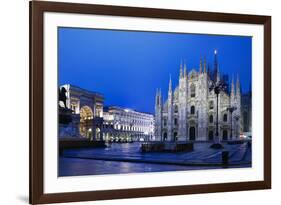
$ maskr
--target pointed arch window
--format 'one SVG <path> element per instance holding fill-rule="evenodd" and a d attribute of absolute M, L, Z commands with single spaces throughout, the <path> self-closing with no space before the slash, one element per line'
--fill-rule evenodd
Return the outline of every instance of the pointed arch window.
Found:
<path fill-rule="evenodd" d="M 209 108 L 210 110 L 214 108 L 214 103 L 215 102 L 211 101 L 209 103 Z"/>
<path fill-rule="evenodd" d="M 209 123 L 213 123 L 213 115 L 210 115 L 209 118 Z"/>
<path fill-rule="evenodd" d="M 195 113 L 195 106 L 191 106 L 190 111 L 190 112 L 193 116 Z"/>
<path fill-rule="evenodd" d="M 223 121 L 226 122 L 227 122 L 227 118 L 228 118 L 227 114 L 224 114 L 223 117 Z"/>
<path fill-rule="evenodd" d="M 174 113 L 178 113 L 178 106 L 176 104 L 174 108 Z"/>
<path fill-rule="evenodd" d="M 194 84 L 191 84 L 190 89 L 190 95 L 191 97 L 195 97 L 196 95 L 196 89 Z"/>
<path fill-rule="evenodd" d="M 164 118 L 164 126 L 167 126 L 167 120 L 168 119 Z"/>

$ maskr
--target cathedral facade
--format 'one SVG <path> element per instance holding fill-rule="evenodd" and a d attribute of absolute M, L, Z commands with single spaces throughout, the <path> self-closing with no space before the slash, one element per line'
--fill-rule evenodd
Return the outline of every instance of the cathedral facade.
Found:
<path fill-rule="evenodd" d="M 222 80 L 219 71 L 217 59 L 217 53 L 215 50 L 214 75 L 215 76 L 211 77 L 209 69 L 206 68 L 206 58 L 203 63 L 200 58 L 199 70 L 193 69 L 188 73 L 186 63 L 181 63 L 178 86 L 174 89 L 172 89 L 172 81 L 170 76 L 168 95 L 168 99 L 163 102 L 161 91 L 162 90 L 157 88 L 155 100 L 155 139 L 158 141 L 203 141 L 212 140 L 215 138 L 216 130 L 216 123 L 218 118 L 218 135 L 221 140 L 225 140 L 238 139 L 242 130 L 241 103 L 241 93 L 238 75 L 235 83 L 233 77 L 232 79 L 230 92 L 222 91 L 218 94 L 218 99 L 214 91 L 209 89 L 210 84 L 218 82 Z M 218 105 L 218 117 L 217 115 L 217 103 Z M 232 112 L 230 112 L 230 108 L 234 108 Z"/>

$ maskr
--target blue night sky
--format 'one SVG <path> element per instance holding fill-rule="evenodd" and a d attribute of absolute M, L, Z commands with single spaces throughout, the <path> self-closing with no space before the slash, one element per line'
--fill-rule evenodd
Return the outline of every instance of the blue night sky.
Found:
<path fill-rule="evenodd" d="M 214 50 L 218 50 L 218 61 L 221 74 L 228 74 L 230 78 L 238 75 L 241 83 L 242 91 L 248 91 L 251 80 L 252 54 L 252 37 L 208 35 L 149 32 L 120 31 L 72 28 L 59 28 L 58 54 L 59 60 L 59 84 L 72 84 L 82 88 L 101 93 L 105 96 L 105 105 L 115 105 L 134 109 L 140 111 L 154 113 L 155 96 L 156 88 L 161 88 L 165 100 L 167 96 L 169 76 L 171 75 L 174 89 L 178 84 L 179 70 L 181 59 L 186 59 L 188 72 L 195 67 L 198 71 L 200 58 L 205 56 L 209 65 L 212 69 L 214 62 Z"/>

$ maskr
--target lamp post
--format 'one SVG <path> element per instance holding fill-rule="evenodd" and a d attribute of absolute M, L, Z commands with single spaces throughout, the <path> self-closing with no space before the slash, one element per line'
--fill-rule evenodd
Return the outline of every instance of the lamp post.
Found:
<path fill-rule="evenodd" d="M 233 106 L 229 106 L 227 109 L 227 111 L 231 112 L 230 113 L 231 125 L 231 130 L 229 131 L 231 131 L 230 135 L 230 139 L 232 139 L 233 135 L 232 134 L 232 114 L 237 108 Z"/>
<path fill-rule="evenodd" d="M 216 116 L 216 131 L 215 135 L 214 142 L 211 146 L 211 148 L 218 149 L 222 149 L 223 147 L 221 143 L 220 142 L 218 131 L 218 109 L 219 105 L 218 100 L 220 92 L 225 90 L 226 88 L 226 87 L 225 83 L 219 80 L 218 80 L 215 82 L 209 81 L 211 82 L 209 86 L 209 89 L 210 93 L 213 89 L 216 96 L 217 103 Z"/>

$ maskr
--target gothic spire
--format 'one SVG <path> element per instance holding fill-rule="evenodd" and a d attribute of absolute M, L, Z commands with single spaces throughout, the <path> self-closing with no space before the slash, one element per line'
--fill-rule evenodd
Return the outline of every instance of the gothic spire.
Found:
<path fill-rule="evenodd" d="M 206 73 L 206 57 L 204 57 L 204 73 Z"/>
<path fill-rule="evenodd" d="M 199 69 L 199 73 L 202 73 L 202 58 L 200 56 L 200 62 Z"/>
<path fill-rule="evenodd" d="M 210 65 L 208 62 L 208 67 L 207 72 L 210 79 L 212 78 L 211 74 Z"/>
<path fill-rule="evenodd" d="M 172 91 L 172 83 L 171 74 L 170 74 L 169 87 L 169 93 L 173 92 Z"/>
<path fill-rule="evenodd" d="M 158 93 L 159 97 L 159 104 L 161 105 L 162 104 L 162 100 L 161 87 L 159 90 L 159 95 Z"/>
<path fill-rule="evenodd" d="M 180 70 L 180 78 L 182 78 L 182 68 L 183 64 L 182 66 L 182 61 L 181 59 Z"/>
<path fill-rule="evenodd" d="M 241 92 L 240 88 L 240 85 L 239 76 L 237 73 L 236 87 L 236 95 L 240 95 L 240 90 Z"/>
<path fill-rule="evenodd" d="M 184 62 L 184 77 L 187 77 L 187 69 L 186 62 Z"/>
<path fill-rule="evenodd" d="M 231 90 L 231 97 L 234 97 L 235 93 L 234 82 L 234 77 L 232 76 Z"/>
<path fill-rule="evenodd" d="M 156 93 L 155 100 L 155 104 L 156 106 L 159 105 L 159 97 L 158 88 L 156 88 Z"/>

